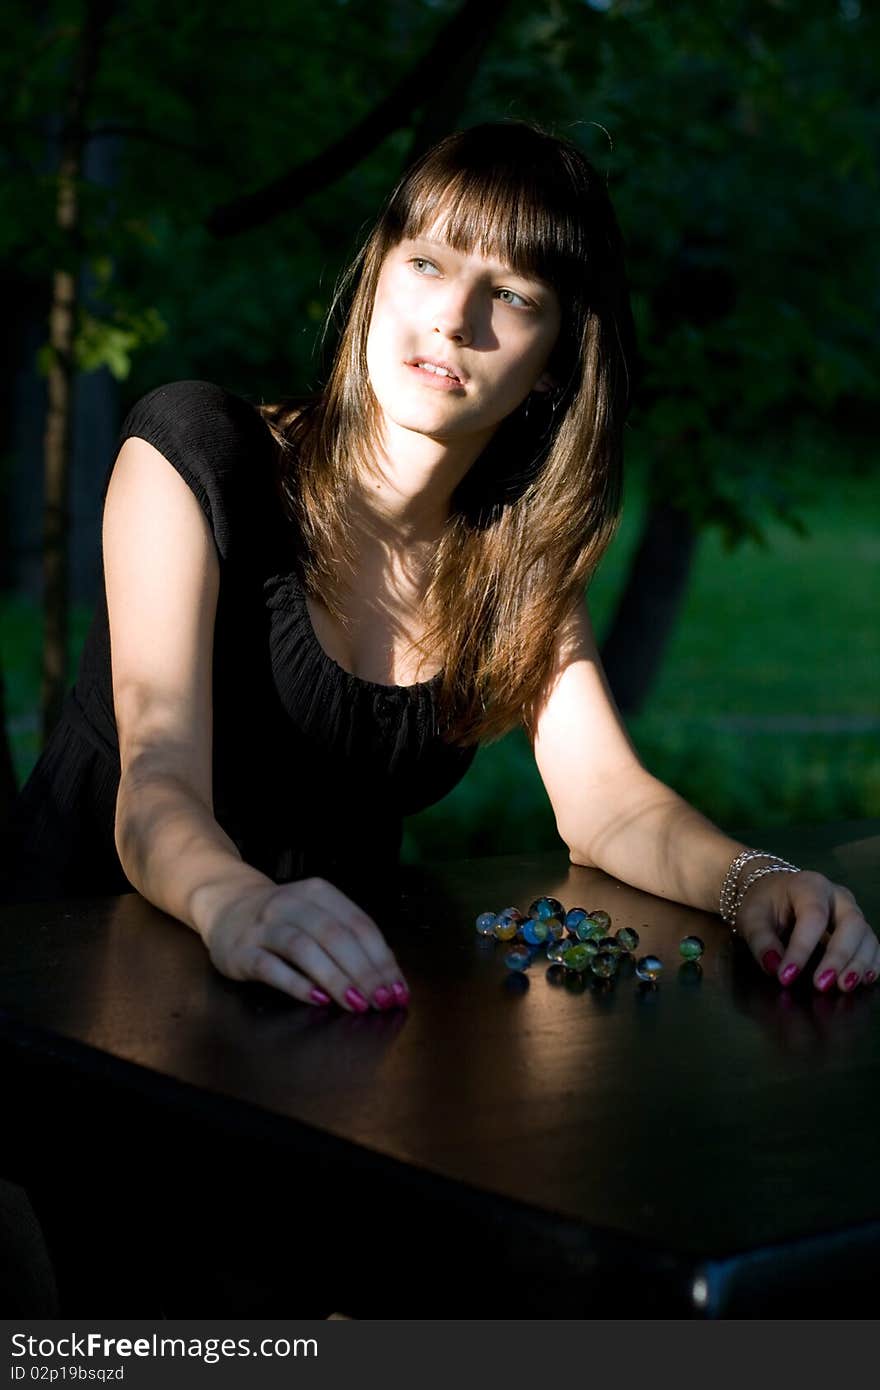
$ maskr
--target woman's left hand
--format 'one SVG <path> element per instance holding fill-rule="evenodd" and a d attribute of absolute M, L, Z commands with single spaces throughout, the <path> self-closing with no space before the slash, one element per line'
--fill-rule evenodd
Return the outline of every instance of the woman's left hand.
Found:
<path fill-rule="evenodd" d="M 880 943 L 862 913 L 851 891 L 815 872 L 803 870 L 796 873 L 776 872 L 761 877 L 750 886 L 737 912 L 736 928 L 764 969 L 787 987 L 798 977 L 825 932 L 830 934 L 825 950 L 812 975 L 813 985 L 823 992 L 835 987 L 849 993 L 860 984 L 872 985 L 880 973 Z M 780 935 L 789 927 L 793 928 L 786 944 Z"/>

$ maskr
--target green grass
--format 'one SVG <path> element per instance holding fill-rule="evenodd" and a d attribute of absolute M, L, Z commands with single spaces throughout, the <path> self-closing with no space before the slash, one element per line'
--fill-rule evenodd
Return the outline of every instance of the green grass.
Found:
<path fill-rule="evenodd" d="M 751 823 L 765 826 L 880 816 L 880 622 L 880 529 L 874 479 L 813 481 L 813 495 L 803 514 L 810 534 L 802 539 L 780 525 L 770 526 L 767 550 L 748 544 L 728 554 L 713 531 L 699 543 L 688 597 L 645 712 L 627 723 L 645 766 L 723 828 Z M 479 752 L 466 778 L 444 801 L 406 822 L 404 861 L 559 847 L 553 816 L 524 733 L 518 731 Z M 0 642 L 16 771 L 22 782 L 36 759 L 41 623 L 37 608 L 18 597 L 0 597 Z M 589 594 L 598 641 L 607 630 L 644 513 L 644 496 L 635 478 L 628 481 L 622 525 Z M 867 732 L 724 728 L 724 719 L 734 716 L 770 720 L 784 716 L 865 718 L 875 723 Z M 79 607 L 72 615 L 71 682 L 91 613 Z"/>
<path fill-rule="evenodd" d="M 867 477 L 814 485 L 803 515 L 810 533 L 802 539 L 780 524 L 768 527 L 768 549 L 750 543 L 728 554 L 714 531 L 704 534 L 699 544 L 687 597 L 646 710 L 626 723 L 644 765 L 722 828 L 752 824 L 767 826 L 880 816 L 880 564 L 880 531 L 875 480 Z M 525 735 L 519 730 L 480 752 L 466 777 L 447 799 L 406 822 L 405 861 L 559 847 L 555 821 Z M 610 622 L 644 515 L 644 494 L 635 479 L 628 484 L 621 527 L 590 589 L 590 607 L 599 644 Z M 770 727 L 744 731 L 723 728 L 724 717 L 836 716 L 874 720 L 872 732 L 801 732 Z"/>

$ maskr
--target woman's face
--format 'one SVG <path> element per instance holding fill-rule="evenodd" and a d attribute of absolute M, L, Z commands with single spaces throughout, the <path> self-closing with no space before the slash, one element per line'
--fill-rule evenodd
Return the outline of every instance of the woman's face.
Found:
<path fill-rule="evenodd" d="M 529 279 L 480 254 L 457 252 L 432 229 L 422 238 L 402 241 L 388 252 L 379 274 L 367 343 L 367 361 L 371 384 L 384 415 L 398 426 L 450 442 L 479 434 L 489 438 L 500 421 L 516 409 L 533 388 L 546 389 L 551 383 L 544 371 L 560 331 L 561 313 L 556 291 L 541 281 Z"/>

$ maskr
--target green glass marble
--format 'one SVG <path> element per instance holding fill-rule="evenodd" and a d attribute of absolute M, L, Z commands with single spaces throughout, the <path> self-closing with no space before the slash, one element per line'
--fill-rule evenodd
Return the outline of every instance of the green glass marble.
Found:
<path fill-rule="evenodd" d="M 629 952 L 636 950 L 639 946 L 640 940 L 638 932 L 632 928 L 621 928 L 615 934 L 615 938 L 624 951 Z"/>
<path fill-rule="evenodd" d="M 623 949 L 616 938 L 617 937 L 605 936 L 598 939 L 597 943 L 598 951 L 616 955 L 623 953 Z"/>
<path fill-rule="evenodd" d="M 705 949 L 704 942 L 697 936 L 691 935 L 682 939 L 679 945 L 679 951 L 682 957 L 686 960 L 698 960 L 703 954 Z"/>
<path fill-rule="evenodd" d="M 591 958 L 590 968 L 595 975 L 604 979 L 609 978 L 615 974 L 617 967 L 617 957 L 613 952 L 599 951 Z"/>
<path fill-rule="evenodd" d="M 582 942 L 577 944 L 570 945 L 561 958 L 562 964 L 568 969 L 579 971 L 585 970 L 589 965 L 591 958 L 590 953 Z"/>
<path fill-rule="evenodd" d="M 601 922 L 596 922 L 591 916 L 585 919 L 582 930 L 586 928 L 586 935 L 580 939 L 588 939 L 597 941 L 606 935 L 606 930 L 604 926 Z"/>
<path fill-rule="evenodd" d="M 638 960 L 635 971 L 636 975 L 640 980 L 653 982 L 657 980 L 663 969 L 663 964 L 657 956 L 647 955 Z"/>
<path fill-rule="evenodd" d="M 606 935 L 611 925 L 611 918 L 609 914 L 603 910 L 590 911 L 590 916 L 594 922 L 600 925 Z"/>

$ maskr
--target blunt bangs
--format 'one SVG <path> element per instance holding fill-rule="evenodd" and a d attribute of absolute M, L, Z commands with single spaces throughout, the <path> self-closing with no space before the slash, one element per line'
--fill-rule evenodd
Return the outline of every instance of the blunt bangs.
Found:
<path fill-rule="evenodd" d="M 463 254 L 476 252 L 496 259 L 520 274 L 551 284 L 561 294 L 584 300 L 585 270 L 590 261 L 591 191 L 586 166 L 575 150 L 571 159 L 560 142 L 518 122 L 475 127 L 442 141 L 407 174 L 390 201 L 385 218 L 386 247 L 433 232 Z"/>

